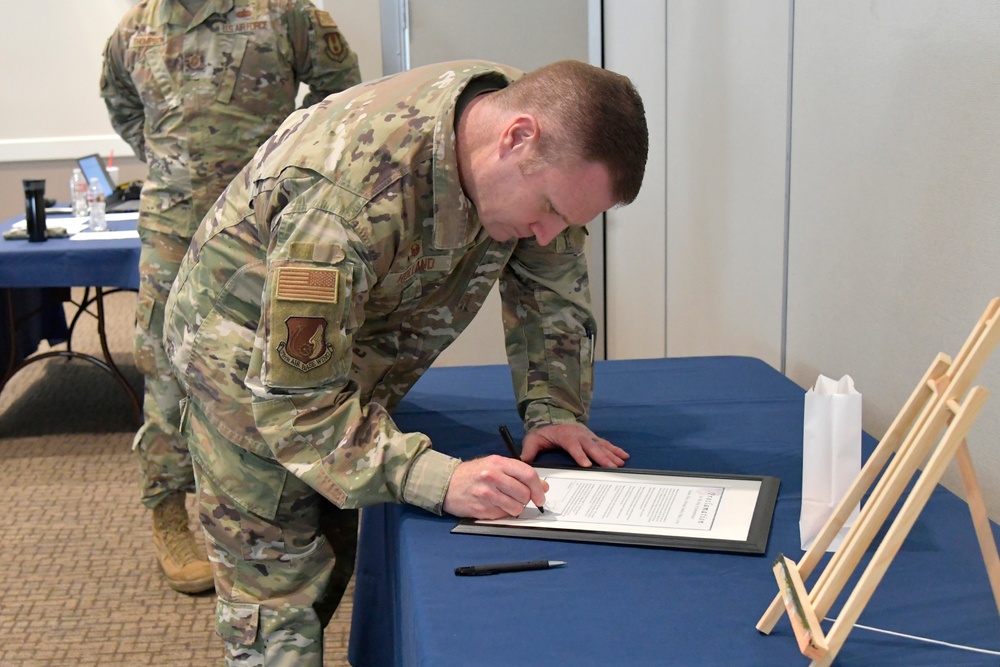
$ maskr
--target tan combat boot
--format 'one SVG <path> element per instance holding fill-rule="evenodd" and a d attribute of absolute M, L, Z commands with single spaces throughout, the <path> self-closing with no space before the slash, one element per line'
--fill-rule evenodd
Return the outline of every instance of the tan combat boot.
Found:
<path fill-rule="evenodd" d="M 153 509 L 153 537 L 158 563 L 170 587 L 179 592 L 186 593 L 199 593 L 212 589 L 214 585 L 212 569 L 209 561 L 196 542 L 188 526 L 188 515 L 185 503 L 185 493 L 177 492 L 171 494 Z"/>

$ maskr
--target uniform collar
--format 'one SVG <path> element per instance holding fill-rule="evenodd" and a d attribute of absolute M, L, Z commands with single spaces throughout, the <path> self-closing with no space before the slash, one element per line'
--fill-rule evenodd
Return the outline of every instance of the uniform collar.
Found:
<path fill-rule="evenodd" d="M 167 0 L 160 5 L 156 23 L 161 26 L 167 24 L 182 25 L 187 24 L 187 12 L 181 3 L 176 0 Z M 208 0 L 197 16 L 204 17 L 190 27 L 202 23 L 204 19 L 215 14 L 225 16 L 232 12 L 237 0 Z M 242 0 L 239 4 L 244 5 L 250 4 Z"/>
<path fill-rule="evenodd" d="M 462 92 L 477 78 L 485 76 L 497 77 L 497 83 L 492 89 L 499 89 L 521 74 L 517 71 L 486 64 L 471 64 L 460 67 L 455 76 L 462 78 L 446 112 L 438 116 L 434 132 L 433 170 L 434 216 L 433 244 L 436 249 L 451 250 L 468 246 L 474 242 L 482 229 L 474 206 L 462 189 L 459 176 L 456 146 L 456 108 Z"/>

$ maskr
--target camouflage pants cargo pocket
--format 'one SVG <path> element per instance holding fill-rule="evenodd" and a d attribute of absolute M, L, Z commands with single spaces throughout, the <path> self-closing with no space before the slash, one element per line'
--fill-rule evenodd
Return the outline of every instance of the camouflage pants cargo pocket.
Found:
<path fill-rule="evenodd" d="M 323 630 L 342 598 L 353 572 L 357 535 L 357 511 L 338 509 L 287 470 L 223 440 L 197 407 L 190 406 L 184 432 L 191 439 L 199 494 L 200 516 L 216 580 L 218 633 L 224 640 L 227 665 L 286 665 L 322 667 Z M 250 504 L 265 515 L 251 511 Z"/>
<path fill-rule="evenodd" d="M 233 603 L 218 599 L 216 611 L 216 631 L 226 644 L 237 646 L 251 646 L 256 640 L 259 622 L 259 604 L 247 604 Z"/>

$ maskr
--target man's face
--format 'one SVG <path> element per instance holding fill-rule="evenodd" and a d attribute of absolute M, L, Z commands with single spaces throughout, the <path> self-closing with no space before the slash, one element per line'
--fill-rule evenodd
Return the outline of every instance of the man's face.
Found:
<path fill-rule="evenodd" d="M 582 226 L 614 205 L 611 179 L 605 166 L 574 159 L 568 163 L 534 165 L 523 170 L 510 163 L 499 173 L 489 188 L 481 191 L 477 208 L 481 223 L 489 236 L 498 241 L 533 237 L 542 246 L 547 245 L 568 226 Z"/>

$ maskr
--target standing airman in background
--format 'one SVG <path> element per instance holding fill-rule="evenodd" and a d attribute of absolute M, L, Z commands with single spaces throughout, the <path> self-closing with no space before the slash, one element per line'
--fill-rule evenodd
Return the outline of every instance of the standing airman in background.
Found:
<path fill-rule="evenodd" d="M 612 206 L 632 202 L 641 186 L 648 149 L 648 135 L 641 97 L 626 77 L 575 61 L 558 62 L 528 74 L 494 63 L 463 61 L 422 67 L 350 89 L 289 117 L 232 183 L 196 232 L 167 301 L 164 336 L 167 353 L 188 397 L 179 427 L 188 438 L 199 484 L 202 521 L 216 571 L 217 623 L 228 664 L 322 666 L 323 631 L 340 598 L 330 591 L 340 553 L 329 532 L 342 512 L 379 502 L 403 502 L 463 517 L 496 518 L 520 514 L 529 501 L 543 506 L 546 486 L 528 462 L 544 449 L 563 448 L 581 465 L 622 466 L 629 454 L 586 428 L 592 392 L 594 322 L 584 249 L 585 224 Z M 518 407 L 526 430 L 521 460 L 493 455 L 464 462 L 433 449 L 426 434 L 400 432 L 389 414 L 434 360 L 468 325 L 499 279 L 508 355 Z"/>
<path fill-rule="evenodd" d="M 153 511 L 153 539 L 158 562 L 171 588 L 191 594 L 212 588 L 212 569 L 190 531 L 184 495 L 195 491 L 192 464 L 186 441 L 177 431 L 176 415 L 182 395 L 162 349 L 163 306 L 181 260 L 200 221 L 232 179 L 294 108 L 300 81 L 310 86 L 304 107 L 361 82 L 357 59 L 329 14 L 316 8 L 309 0 L 141 0 L 127 12 L 106 45 L 100 88 L 114 128 L 149 168 L 141 193 L 138 226 L 142 244 L 135 349 L 135 364 L 145 377 L 144 423 L 134 439 L 141 463 L 141 502 Z M 343 519 L 345 540 L 354 540 L 346 513 Z"/>

